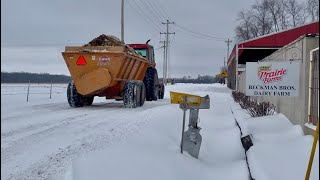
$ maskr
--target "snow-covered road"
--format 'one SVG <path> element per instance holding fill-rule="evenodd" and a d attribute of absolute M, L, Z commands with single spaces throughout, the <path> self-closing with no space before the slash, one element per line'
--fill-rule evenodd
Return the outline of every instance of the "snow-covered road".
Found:
<path fill-rule="evenodd" d="M 175 167 L 178 171 L 171 171 L 160 178 L 167 179 L 181 179 L 185 176 L 189 179 L 196 178 L 192 170 L 199 170 L 201 175 L 199 179 L 248 179 L 248 174 L 244 152 L 240 140 L 240 133 L 230 112 L 230 90 L 219 84 L 208 85 L 178 84 L 166 87 L 165 99 L 152 102 L 146 102 L 144 106 L 136 109 L 124 109 L 121 101 L 108 101 L 103 98 L 96 98 L 92 106 L 80 108 L 70 108 L 66 100 L 65 85 L 60 88 L 60 92 L 56 94 L 50 100 L 47 94 L 30 95 L 28 103 L 24 94 L 8 95 L 10 93 L 27 88 L 7 85 L 2 85 L 1 98 L 1 179 L 63 179 L 72 167 L 72 160 L 88 156 L 92 153 L 105 150 L 109 151 L 108 161 L 106 166 L 110 168 L 108 172 L 113 179 L 126 179 L 126 173 L 117 173 L 139 159 L 132 158 L 130 163 L 127 157 L 131 154 L 125 151 L 136 152 L 142 152 L 138 147 L 144 146 L 143 150 L 145 158 L 162 162 L 163 170 L 168 170 Z M 211 109 L 200 111 L 200 124 L 203 140 L 198 162 L 191 157 L 185 154 L 181 158 L 179 152 L 179 146 L 181 135 L 182 112 L 177 105 L 170 105 L 169 100 L 169 91 L 176 91 L 204 95 L 209 93 L 211 100 Z M 133 179 L 144 178 L 157 177 L 156 170 L 144 169 L 148 172 L 142 176 L 135 174 L 129 175 Z M 120 166 L 110 165 L 116 160 L 120 162 Z M 48 90 L 39 86 L 37 90 L 41 92 Z M 142 163 L 140 168 L 145 167 Z M 123 156 L 125 152 L 127 156 Z"/>

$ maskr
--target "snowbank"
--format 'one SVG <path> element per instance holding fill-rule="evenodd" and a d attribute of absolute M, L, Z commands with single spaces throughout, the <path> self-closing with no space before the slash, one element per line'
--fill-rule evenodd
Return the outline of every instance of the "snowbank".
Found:
<path fill-rule="evenodd" d="M 173 105 L 169 104 L 165 106 L 154 108 L 144 111 L 144 116 L 151 120 L 140 132 L 134 135 L 124 143 L 109 149 L 98 152 L 93 152 L 74 160 L 71 168 L 65 179 L 68 180 L 74 179 L 81 180 L 96 179 L 94 180 L 107 179 L 130 179 L 175 180 L 179 179 L 190 180 L 198 179 L 205 180 L 219 179 L 220 180 L 248 180 L 249 175 L 245 158 L 245 153 L 242 147 L 240 139 L 240 132 L 230 111 L 230 97 L 229 90 L 224 86 L 216 85 L 194 85 L 179 84 L 166 87 L 166 91 L 165 98 L 169 98 L 169 91 L 175 91 L 189 93 L 200 95 L 209 94 L 211 102 L 211 108 L 208 110 L 200 110 L 199 115 L 200 119 L 199 126 L 202 128 L 200 132 L 203 138 L 199 155 L 199 159 L 195 159 L 186 152 L 180 155 L 180 147 L 182 119 L 182 111 L 178 105 Z M 188 111 L 187 113 L 187 123 L 188 121 Z"/>
<path fill-rule="evenodd" d="M 305 136 L 300 125 L 293 125 L 286 116 L 281 113 L 262 117 L 252 118 L 242 109 L 234 103 L 231 107 L 237 121 L 243 134 L 242 136 L 251 135 L 252 139 L 253 145 L 247 152 L 247 157 L 251 174 L 254 179 L 261 180 L 284 180 L 282 179 L 299 180 L 304 179 L 310 155 L 313 140 L 313 136 Z M 310 178 L 312 180 L 319 179 L 319 155 L 318 142 Z"/>

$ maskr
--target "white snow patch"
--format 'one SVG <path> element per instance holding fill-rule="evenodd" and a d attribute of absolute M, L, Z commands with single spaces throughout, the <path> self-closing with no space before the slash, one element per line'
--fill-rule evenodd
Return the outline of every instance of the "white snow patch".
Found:
<path fill-rule="evenodd" d="M 236 105 L 232 105 L 231 107 L 244 135 L 251 135 L 253 143 L 253 145 L 247 152 L 247 156 L 251 174 L 254 179 L 261 180 L 284 180 L 282 179 L 299 180 L 304 179 L 306 172 L 310 155 L 313 140 L 313 136 L 305 136 L 300 125 L 293 125 L 286 116 L 280 113 L 272 115 L 254 118 L 248 117 L 245 110 Z M 319 144 L 317 141 L 317 147 L 313 163 L 310 179 L 313 180 L 319 179 L 319 150 L 318 146 Z"/>
<path fill-rule="evenodd" d="M 288 141 L 274 142 L 255 142 L 253 146 L 247 152 L 249 164 L 252 176 L 256 179 L 263 180 L 284 180 L 282 179 L 299 180 L 304 179 L 308 165 L 309 158 L 313 140 L 313 136 L 302 136 L 294 138 Z M 319 180 L 319 150 L 318 148 L 319 144 L 318 142 L 311 173 L 310 180 Z"/>
<path fill-rule="evenodd" d="M 145 102 L 143 107 L 132 109 L 123 109 L 123 103 L 103 98 L 96 97 L 92 106 L 80 108 L 70 108 L 66 99 L 66 84 L 53 86 L 52 99 L 49 99 L 50 85 L 41 85 L 31 84 L 29 102 L 26 102 L 27 84 L 2 84 L 1 95 L 1 126 L 1 179 L 30 179 L 34 180 L 55 179 L 103 179 L 204 179 L 248 180 L 248 173 L 244 153 L 240 140 L 240 134 L 230 110 L 230 89 L 220 84 L 179 84 L 166 86 L 165 99 L 152 102 Z M 170 105 L 170 91 L 182 92 L 201 95 L 210 94 L 211 106 L 210 110 L 200 110 L 199 116 L 200 120 L 199 125 L 202 129 L 200 132 L 203 138 L 199 159 L 195 159 L 186 152 L 182 155 L 179 148 L 181 138 L 182 112 L 178 105 Z M 79 173 L 84 175 L 79 177 Z"/>

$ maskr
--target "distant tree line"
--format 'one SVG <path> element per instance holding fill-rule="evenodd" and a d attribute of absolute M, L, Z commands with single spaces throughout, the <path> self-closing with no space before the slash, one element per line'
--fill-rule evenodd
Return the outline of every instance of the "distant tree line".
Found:
<path fill-rule="evenodd" d="M 309 22 L 318 21 L 319 19 L 319 0 L 256 0 L 249 10 L 241 10 L 238 14 L 238 18 L 239 24 L 235 27 L 236 38 L 237 42 L 239 42 L 271 33 L 303 25 Z"/>
<path fill-rule="evenodd" d="M 55 75 L 46 73 L 42 73 L 38 74 L 39 73 L 20 72 L 1 72 L 1 83 L 28 83 L 29 81 L 32 83 L 67 83 L 71 81 L 71 77 L 70 76 L 62 75 Z"/>
<path fill-rule="evenodd" d="M 1 83 L 28 83 L 30 79 L 31 84 L 32 83 L 67 83 L 71 81 L 71 77 L 70 76 L 62 75 L 56 75 L 45 73 L 39 73 L 19 72 L 1 72 Z M 184 76 L 181 78 L 172 78 L 169 80 L 173 80 L 175 84 L 176 83 L 190 83 L 203 84 L 218 83 L 220 79 L 213 76 L 205 75 L 201 76 L 199 74 L 197 78 L 191 78 L 191 76 Z M 159 81 L 162 82 L 162 78 L 159 78 Z"/>

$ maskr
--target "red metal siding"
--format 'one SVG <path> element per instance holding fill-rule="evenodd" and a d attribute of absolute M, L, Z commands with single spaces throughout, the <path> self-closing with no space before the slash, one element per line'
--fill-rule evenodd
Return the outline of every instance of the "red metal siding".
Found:
<path fill-rule="evenodd" d="M 238 44 L 239 49 L 240 48 L 249 47 L 282 47 L 290 43 L 298 38 L 303 35 L 308 34 L 312 34 L 319 33 L 319 21 L 303 26 L 287 30 L 273 34 L 264 36 L 264 37 L 259 38 L 251 40 Z M 234 46 L 233 50 L 228 59 L 228 64 L 232 59 L 235 54 L 235 52 L 236 46 Z M 238 53 L 238 57 L 242 54 L 243 50 L 240 49 Z"/>

